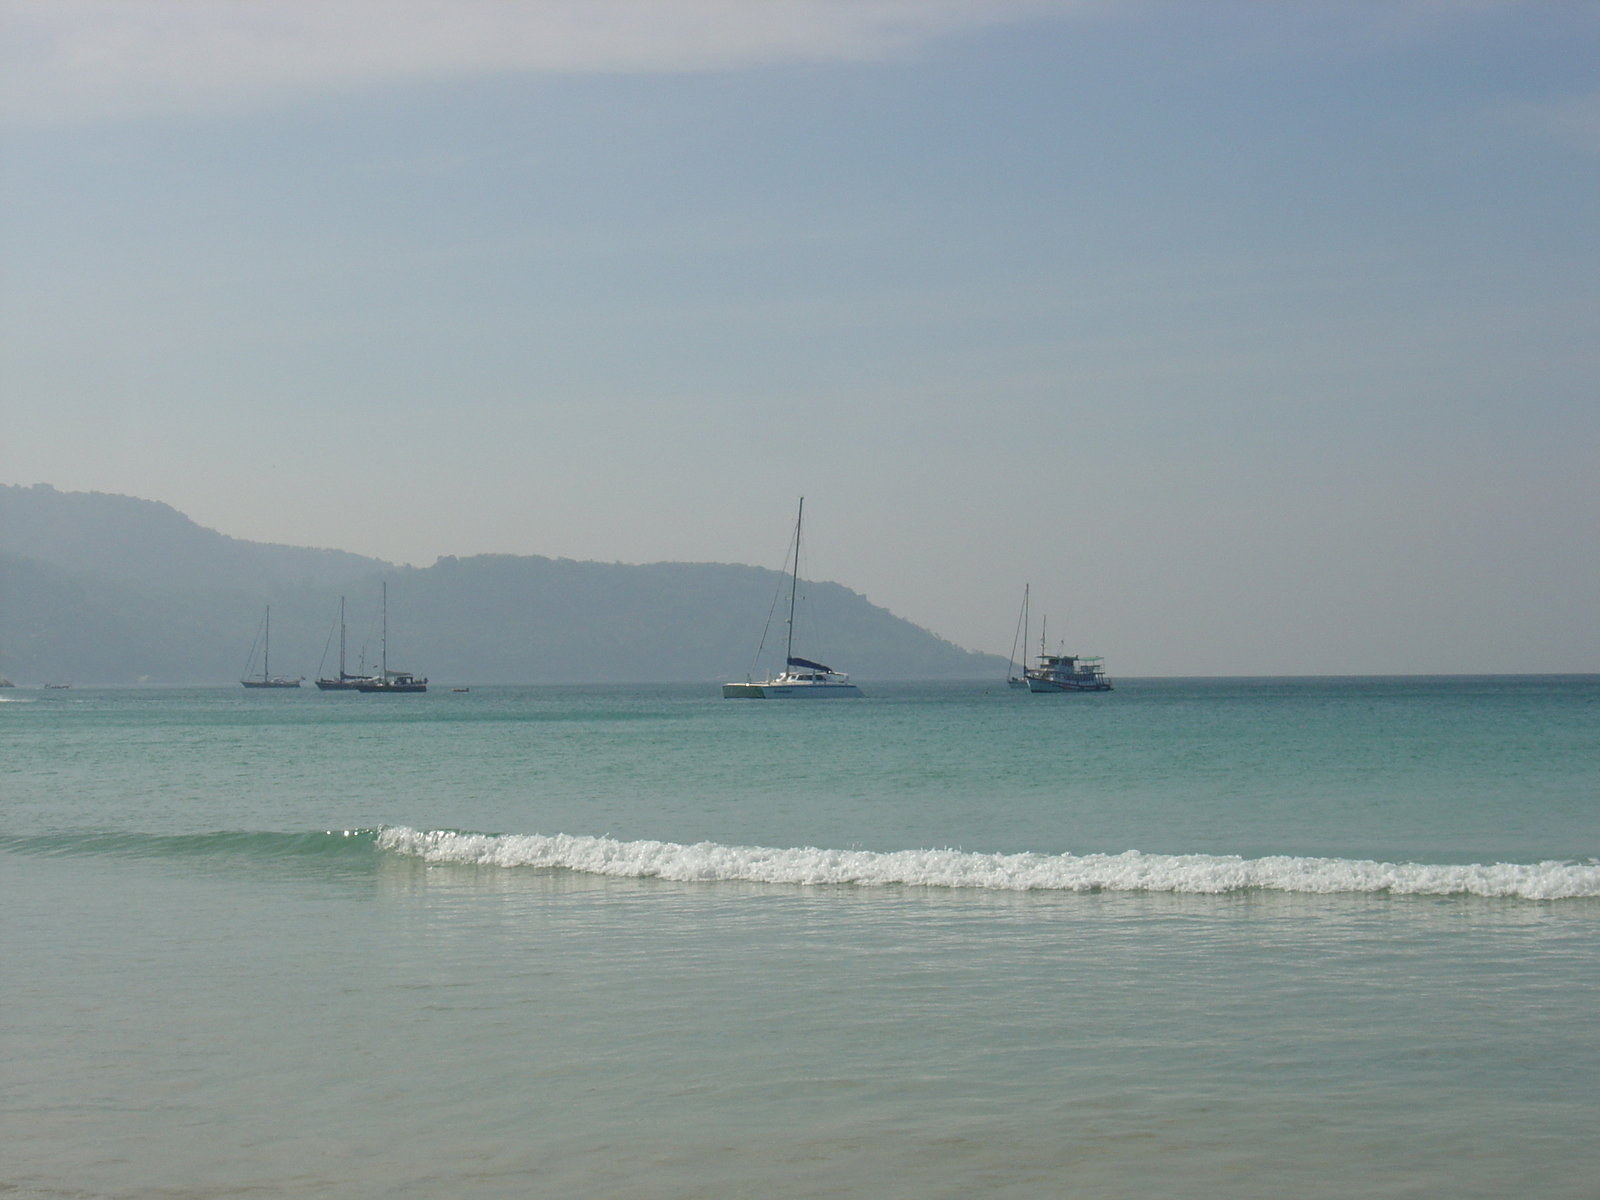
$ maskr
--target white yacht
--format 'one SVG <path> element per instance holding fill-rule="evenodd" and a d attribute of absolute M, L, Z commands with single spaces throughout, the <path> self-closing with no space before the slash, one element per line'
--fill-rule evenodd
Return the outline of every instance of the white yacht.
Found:
<path fill-rule="evenodd" d="M 1100 658 L 1066 655 L 1048 655 L 1040 654 L 1037 666 L 1026 671 L 1027 686 L 1032 693 L 1043 693 L 1085 691 L 1111 691 L 1113 686 L 1107 679 Z"/>
<path fill-rule="evenodd" d="M 816 698 L 859 697 L 863 694 L 859 687 L 849 682 L 849 676 L 824 664 L 793 655 L 793 642 L 804 497 L 800 498 L 793 544 L 793 565 L 786 642 L 785 669 L 775 677 L 764 680 L 723 684 L 723 698 Z M 758 661 L 766 638 L 763 634 L 762 645 L 757 652 Z"/>
<path fill-rule="evenodd" d="M 1024 670 L 1027 688 L 1033 693 L 1100 692 L 1113 690 L 1112 685 L 1107 678 L 1099 656 L 1089 656 L 1047 653 L 1046 636 L 1042 626 L 1037 666 Z"/>

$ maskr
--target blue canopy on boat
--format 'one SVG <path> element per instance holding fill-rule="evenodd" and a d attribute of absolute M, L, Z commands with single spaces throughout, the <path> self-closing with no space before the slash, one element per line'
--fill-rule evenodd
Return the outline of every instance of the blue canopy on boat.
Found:
<path fill-rule="evenodd" d="M 825 665 L 801 658 L 797 657 L 788 657 L 787 662 L 788 666 L 795 666 L 809 668 L 826 672 L 831 672 L 831 668 Z"/>

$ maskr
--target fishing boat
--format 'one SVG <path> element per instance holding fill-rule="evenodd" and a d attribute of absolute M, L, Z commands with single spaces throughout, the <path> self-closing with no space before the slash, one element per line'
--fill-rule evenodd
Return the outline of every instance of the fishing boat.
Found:
<path fill-rule="evenodd" d="M 358 684 L 372 678 L 361 674 L 350 674 L 346 672 L 346 650 L 345 597 L 341 596 L 338 622 L 339 644 L 338 675 L 333 678 L 321 677 L 319 664 L 319 676 L 315 681 L 317 688 L 322 691 L 339 690 L 358 690 Z"/>
<path fill-rule="evenodd" d="M 1024 595 L 1011 651 L 1008 657 L 1008 686 L 1013 689 L 1025 690 L 1029 687 L 1026 677 L 1026 659 L 1029 623 L 1029 595 L 1030 585 L 1025 583 Z"/>
<path fill-rule="evenodd" d="M 1100 692 L 1113 690 L 1101 664 L 1101 657 L 1046 653 L 1045 622 L 1042 622 L 1040 648 L 1035 667 L 1026 669 L 1024 674 L 1029 692 L 1034 693 Z"/>
<path fill-rule="evenodd" d="M 776 676 L 762 681 L 723 684 L 723 698 L 750 698 L 763 699 L 860 697 L 862 693 L 859 687 L 849 682 L 849 676 L 821 663 L 793 655 L 793 645 L 804 500 L 800 498 L 792 550 L 791 590 L 786 636 L 785 669 Z M 755 658 L 759 661 L 765 641 L 765 632 Z"/>
<path fill-rule="evenodd" d="M 240 682 L 245 688 L 258 689 L 299 688 L 304 677 L 292 678 L 272 676 L 270 672 L 270 604 L 266 608 L 262 627 L 258 631 L 258 642 L 262 649 L 262 672 L 259 678 L 250 675 L 250 668 L 254 660 L 254 654 L 257 642 L 252 644 L 251 653 L 244 672 L 245 676 Z"/>
<path fill-rule="evenodd" d="M 392 671 L 387 667 L 387 586 L 386 581 L 383 585 L 381 651 L 380 676 L 355 680 L 356 691 L 363 693 L 418 693 L 427 692 L 427 677 L 417 677 L 408 672 Z"/>

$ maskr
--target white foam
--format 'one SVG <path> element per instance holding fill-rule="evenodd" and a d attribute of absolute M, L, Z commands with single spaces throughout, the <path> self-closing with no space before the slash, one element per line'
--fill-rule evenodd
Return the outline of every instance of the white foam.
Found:
<path fill-rule="evenodd" d="M 911 886 L 1005 890 L 1118 891 L 1212 894 L 1257 890 L 1320 894 L 1470 895 L 1544 900 L 1600 896 L 1600 864 L 1400 864 L 1326 858 L 1274 857 L 1247 860 L 1236 856 L 1125 854 L 986 854 L 947 850 L 864 851 L 730 846 L 707 842 L 693 845 L 566 835 L 487 835 L 390 827 L 379 832 L 379 848 L 439 863 L 555 868 L 612 876 L 650 877 L 678 881 L 743 881 L 802 885 Z"/>

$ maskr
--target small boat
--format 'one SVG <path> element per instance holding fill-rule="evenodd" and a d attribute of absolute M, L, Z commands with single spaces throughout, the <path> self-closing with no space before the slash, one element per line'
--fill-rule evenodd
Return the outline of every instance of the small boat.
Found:
<path fill-rule="evenodd" d="M 1025 690 L 1029 687 L 1025 677 L 1029 616 L 1029 595 L 1030 585 L 1025 583 L 1024 595 L 1011 651 L 1008 657 L 1008 686 L 1013 689 Z M 1018 654 L 1019 648 L 1021 652 L 1020 660 Z"/>
<path fill-rule="evenodd" d="M 470 688 L 466 687 L 455 687 L 451 689 L 453 693 L 470 693 Z"/>
<path fill-rule="evenodd" d="M 387 667 L 387 586 L 386 581 L 383 585 L 381 655 L 380 676 L 355 680 L 356 691 L 363 693 L 399 694 L 404 693 L 422 693 L 427 691 L 427 677 L 419 678 L 408 672 L 392 671 Z"/>
<path fill-rule="evenodd" d="M 71 688 L 72 684 L 70 682 L 61 684 L 47 683 L 44 686 L 45 690 L 66 690 Z"/>
<path fill-rule="evenodd" d="M 341 596 L 338 621 L 339 641 L 339 650 L 338 675 L 333 678 L 321 677 L 319 664 L 319 676 L 315 681 L 317 688 L 322 691 L 337 690 L 358 690 L 358 684 L 373 677 L 357 674 L 346 673 L 346 644 L 345 597 Z"/>
<path fill-rule="evenodd" d="M 16 684 L 12 681 L 3 677 L 0 677 L 0 688 L 15 688 Z"/>
<path fill-rule="evenodd" d="M 240 682 L 244 687 L 253 689 L 272 688 L 299 688 L 303 678 L 274 677 L 270 673 L 270 605 L 267 605 L 263 623 L 258 633 L 258 639 L 262 649 L 262 658 L 263 664 L 261 676 L 257 678 L 250 676 L 250 666 L 253 661 L 256 643 L 252 644 L 250 659 L 246 664 L 245 675 Z"/>
<path fill-rule="evenodd" d="M 1026 669 L 1024 673 L 1029 691 L 1033 693 L 1097 692 L 1114 690 L 1106 678 L 1100 656 L 1053 655 L 1046 652 L 1044 627 L 1042 623 L 1040 650 L 1035 667 Z"/>
<path fill-rule="evenodd" d="M 794 630 L 804 500 L 801 496 L 793 542 L 793 566 L 786 642 L 785 669 L 776 676 L 759 682 L 727 683 L 722 686 L 722 698 L 827 698 L 860 697 L 862 693 L 859 687 L 849 682 L 849 676 L 821 663 L 794 655 L 792 647 Z M 765 639 L 765 633 L 756 655 L 759 662 Z"/>

